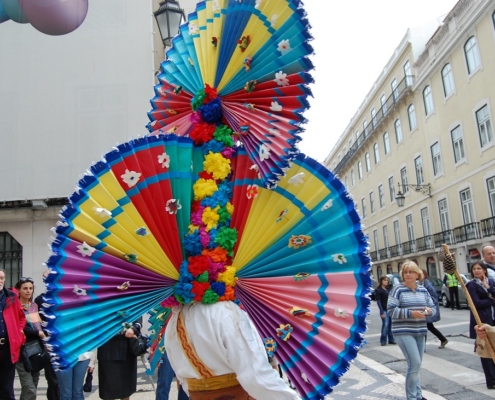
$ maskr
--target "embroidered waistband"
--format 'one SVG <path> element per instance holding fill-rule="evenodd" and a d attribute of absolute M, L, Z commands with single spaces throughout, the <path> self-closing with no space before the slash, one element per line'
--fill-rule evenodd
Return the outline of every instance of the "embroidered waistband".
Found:
<path fill-rule="evenodd" d="M 224 374 L 226 375 L 215 376 L 208 378 L 202 379 L 188 378 L 186 379 L 189 391 L 209 391 L 221 389 L 236 386 L 240 384 L 236 378 L 236 374 Z"/>

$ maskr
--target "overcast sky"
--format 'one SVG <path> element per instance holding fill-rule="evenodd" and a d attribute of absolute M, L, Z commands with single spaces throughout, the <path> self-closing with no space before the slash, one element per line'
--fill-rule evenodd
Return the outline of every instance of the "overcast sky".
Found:
<path fill-rule="evenodd" d="M 339 1 L 307 0 L 304 2 L 312 27 L 315 69 L 312 73 L 315 79 L 312 89 L 315 99 L 310 99 L 311 109 L 305 114 L 309 121 L 305 126 L 306 130 L 302 135 L 303 139 L 299 146 L 302 152 L 321 162 L 325 159 L 345 129 L 402 39 L 409 27 L 417 27 L 436 19 L 442 21 L 458 0 L 417 0 L 413 2 L 404 0 L 357 0 Z"/>

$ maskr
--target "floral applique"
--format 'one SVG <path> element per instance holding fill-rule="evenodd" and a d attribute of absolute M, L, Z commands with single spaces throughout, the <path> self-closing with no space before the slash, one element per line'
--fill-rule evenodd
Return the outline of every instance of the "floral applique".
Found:
<path fill-rule="evenodd" d="M 289 239 L 289 243 L 288 247 L 291 248 L 298 249 L 312 243 L 311 237 L 307 235 L 291 235 L 293 236 Z"/>
<path fill-rule="evenodd" d="M 289 81 L 287 77 L 287 74 L 281 71 L 280 71 L 275 74 L 275 78 L 274 80 L 277 84 L 279 86 L 283 86 L 281 87 L 287 86 L 289 85 Z"/>
<path fill-rule="evenodd" d="M 291 50 L 291 48 L 290 43 L 288 39 L 284 39 L 278 43 L 278 47 L 277 50 L 283 55 L 284 55 Z"/>
<path fill-rule="evenodd" d="M 82 243 L 84 244 L 77 245 L 77 252 L 80 253 L 83 257 L 90 256 L 96 251 L 96 249 L 90 246 L 85 242 Z"/>
<path fill-rule="evenodd" d="M 170 162 L 170 156 L 165 152 L 160 155 L 156 156 L 158 157 L 158 163 L 161 164 L 162 168 L 169 168 Z"/>
<path fill-rule="evenodd" d="M 275 111 L 273 112 L 278 112 L 282 111 L 283 107 L 276 101 L 272 101 L 271 104 L 270 110 Z"/>
<path fill-rule="evenodd" d="M 253 199 L 257 197 L 259 192 L 258 191 L 258 186 L 256 185 L 248 185 L 246 194 L 248 199 Z"/>
<path fill-rule="evenodd" d="M 179 201 L 179 199 L 171 199 L 167 201 L 166 206 L 166 211 L 170 212 L 168 213 L 171 214 L 177 214 L 178 210 L 179 210 L 183 207 L 182 206 Z"/>
<path fill-rule="evenodd" d="M 343 264 L 348 262 L 342 253 L 337 253 L 339 254 L 332 255 L 333 259 L 334 262 L 338 262 L 339 264 Z"/>
<path fill-rule="evenodd" d="M 126 169 L 125 173 L 121 176 L 123 182 L 127 184 L 129 188 L 131 188 L 135 186 L 138 182 L 142 174 L 134 171 L 130 171 Z"/>
<path fill-rule="evenodd" d="M 86 290 L 81 288 L 77 285 L 74 285 L 73 293 L 74 293 L 79 296 L 85 296 L 87 295 Z"/>

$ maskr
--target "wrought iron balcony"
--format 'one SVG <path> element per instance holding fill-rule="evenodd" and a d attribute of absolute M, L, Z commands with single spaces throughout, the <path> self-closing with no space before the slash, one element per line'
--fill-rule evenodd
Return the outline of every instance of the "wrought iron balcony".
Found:
<path fill-rule="evenodd" d="M 448 230 L 441 232 L 433 235 L 434 239 L 434 243 L 436 248 L 441 248 L 442 244 L 453 245 L 454 243 L 454 239 L 453 241 L 454 236 L 452 230 Z"/>
<path fill-rule="evenodd" d="M 479 227 L 479 223 L 475 222 L 458 227 L 454 229 L 454 238 L 456 243 L 463 242 L 470 240 L 479 239 L 481 238 Z"/>
<path fill-rule="evenodd" d="M 495 235 L 495 217 L 491 217 L 480 221 L 481 233 L 483 237 L 491 236 Z"/>

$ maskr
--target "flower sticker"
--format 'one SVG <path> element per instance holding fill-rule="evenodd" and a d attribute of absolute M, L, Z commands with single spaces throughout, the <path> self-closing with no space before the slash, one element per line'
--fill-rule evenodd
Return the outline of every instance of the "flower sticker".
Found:
<path fill-rule="evenodd" d="M 270 20 L 271 26 L 273 28 L 274 28 L 277 22 L 278 18 L 278 14 L 273 14 Z"/>
<path fill-rule="evenodd" d="M 166 211 L 170 212 L 168 213 L 171 214 L 177 214 L 178 210 L 180 210 L 182 207 L 179 202 L 179 199 L 171 199 L 167 201 L 166 206 Z"/>
<path fill-rule="evenodd" d="M 279 86 L 287 86 L 289 85 L 289 81 L 287 77 L 287 74 L 282 71 L 280 71 L 275 74 L 275 78 L 274 80 L 277 84 Z"/>
<path fill-rule="evenodd" d="M 189 33 L 190 35 L 195 34 L 199 32 L 199 27 L 195 24 L 191 22 L 189 24 Z"/>
<path fill-rule="evenodd" d="M 295 306 L 291 307 L 293 308 L 288 309 L 289 313 L 294 316 L 300 318 L 307 316 L 311 316 L 312 315 L 307 309 L 303 309 L 299 307 Z"/>
<path fill-rule="evenodd" d="M 335 262 L 339 262 L 337 263 L 341 264 L 347 263 L 347 261 L 343 254 L 341 253 L 333 255 L 332 255 L 334 263 Z"/>
<path fill-rule="evenodd" d="M 268 355 L 268 356 L 273 357 L 275 352 L 276 352 L 277 347 L 277 343 L 275 341 L 272 337 L 267 337 L 269 338 L 263 338 L 263 341 L 265 349 Z"/>
<path fill-rule="evenodd" d="M 246 195 L 248 199 L 253 199 L 257 197 L 258 195 L 258 186 L 256 185 L 248 185 Z"/>
<path fill-rule="evenodd" d="M 273 101 L 272 100 L 270 109 L 275 112 L 279 112 L 282 111 L 283 107 L 277 101 Z"/>
<path fill-rule="evenodd" d="M 278 136 L 280 132 L 279 131 L 278 129 L 274 128 L 272 129 L 268 129 L 268 133 L 275 136 Z"/>
<path fill-rule="evenodd" d="M 270 158 L 270 150 L 267 145 L 263 144 L 261 144 L 259 150 L 259 156 L 261 161 L 263 161 Z"/>
<path fill-rule="evenodd" d="M 129 253 L 131 254 L 124 254 L 124 258 L 129 262 L 134 263 L 136 263 L 138 259 L 138 256 L 135 254 Z"/>
<path fill-rule="evenodd" d="M 241 52 L 245 52 L 245 51 L 251 42 L 251 39 L 249 35 L 245 35 L 247 36 L 244 36 L 240 39 L 237 42 L 241 51 Z"/>
<path fill-rule="evenodd" d="M 258 9 L 259 9 L 260 6 L 263 0 L 256 0 L 255 8 Z"/>
<path fill-rule="evenodd" d="M 248 57 L 246 57 L 243 63 L 245 68 L 245 71 L 248 72 L 250 70 L 251 66 L 252 59 L 249 55 Z"/>
<path fill-rule="evenodd" d="M 138 182 L 142 174 L 134 171 L 130 171 L 126 169 L 126 170 L 125 174 L 121 175 L 122 180 L 127 184 L 129 188 L 134 187 Z"/>
<path fill-rule="evenodd" d="M 147 227 L 141 227 L 136 230 L 136 234 L 139 236 L 144 236 L 150 233 L 148 231 L 146 228 Z"/>
<path fill-rule="evenodd" d="M 94 208 L 93 208 L 95 212 L 95 216 L 96 215 L 103 218 L 106 217 L 111 217 L 112 215 L 112 213 L 108 210 L 104 208 L 96 207 Z"/>
<path fill-rule="evenodd" d="M 83 244 L 78 245 L 77 248 L 78 249 L 77 252 L 81 254 L 83 257 L 90 256 L 96 251 L 96 249 L 90 246 L 85 242 L 83 242 Z"/>
<path fill-rule="evenodd" d="M 255 88 L 255 84 L 256 86 L 257 82 L 256 80 L 250 80 L 245 84 L 244 89 L 249 93 L 251 93 Z"/>
<path fill-rule="evenodd" d="M 321 211 L 324 211 L 332 207 L 333 205 L 333 203 L 332 199 L 330 199 L 322 206 Z"/>
<path fill-rule="evenodd" d="M 178 127 L 179 126 L 173 126 L 166 132 L 169 133 L 175 133 L 177 131 Z"/>
<path fill-rule="evenodd" d="M 249 168 L 250 170 L 259 171 L 259 169 L 258 165 L 254 164 Z"/>
<path fill-rule="evenodd" d="M 219 0 L 213 0 L 212 3 L 212 11 L 217 12 L 215 11 L 220 11 L 221 9 L 219 4 Z"/>
<path fill-rule="evenodd" d="M 306 279 L 309 278 L 310 274 L 310 273 L 305 272 L 301 272 L 294 275 L 294 279 L 297 283 L 297 281 L 301 281 Z"/>
<path fill-rule="evenodd" d="M 124 318 L 128 316 L 128 312 L 124 310 L 121 310 L 117 312 L 117 316 L 120 317 L 124 317 Z"/>
<path fill-rule="evenodd" d="M 243 105 L 244 107 L 245 108 L 251 111 L 255 111 L 255 107 L 254 104 L 245 102 Z"/>
<path fill-rule="evenodd" d="M 288 183 L 292 185 L 297 186 L 304 183 L 304 179 L 305 175 L 304 172 L 300 172 L 292 177 L 288 180 Z"/>
<path fill-rule="evenodd" d="M 130 282 L 128 281 L 125 282 L 121 285 L 117 286 L 117 289 L 121 291 L 123 291 L 127 290 L 130 286 Z"/>
<path fill-rule="evenodd" d="M 342 318 L 347 318 L 348 316 L 348 312 L 344 310 L 337 307 L 336 308 L 335 306 L 334 311 L 335 316 Z"/>
<path fill-rule="evenodd" d="M 301 375 L 301 377 L 306 383 L 311 384 L 311 383 L 304 372 L 302 372 Z"/>
<path fill-rule="evenodd" d="M 165 151 L 164 153 L 158 156 L 158 163 L 164 168 L 169 168 L 170 162 L 170 157 Z"/>
<path fill-rule="evenodd" d="M 286 341 L 289 339 L 290 339 L 291 333 L 293 331 L 293 327 L 289 324 L 283 325 L 282 323 L 279 328 L 276 329 L 277 335 L 279 337 L 283 340 Z"/>
<path fill-rule="evenodd" d="M 78 285 L 74 285 L 73 292 L 74 293 L 79 296 L 85 296 L 87 295 L 86 290 L 78 287 Z"/>
<path fill-rule="evenodd" d="M 278 47 L 277 50 L 281 52 L 282 55 L 284 55 L 291 50 L 292 50 L 288 39 L 284 39 L 286 40 L 283 40 L 278 43 Z"/>
<path fill-rule="evenodd" d="M 280 212 L 280 213 L 277 219 L 276 220 L 277 223 L 281 221 L 283 217 L 284 218 L 288 213 L 289 211 L 287 208 Z"/>
<path fill-rule="evenodd" d="M 289 243 L 288 247 L 291 248 L 298 249 L 312 243 L 311 237 L 307 235 L 291 235 L 293 236 L 289 239 Z"/>

